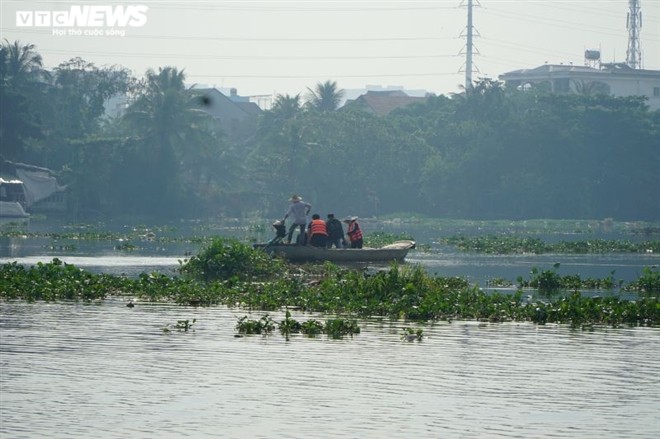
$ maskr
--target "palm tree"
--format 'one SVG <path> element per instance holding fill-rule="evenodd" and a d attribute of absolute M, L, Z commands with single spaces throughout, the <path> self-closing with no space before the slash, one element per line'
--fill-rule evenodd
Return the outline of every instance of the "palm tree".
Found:
<path fill-rule="evenodd" d="M 183 166 L 195 162 L 192 157 L 200 156 L 202 152 L 213 148 L 218 141 L 210 131 L 211 117 L 197 106 L 198 96 L 184 87 L 185 73 L 174 67 L 159 68 L 158 72 L 148 69 L 142 88 L 142 93 L 128 110 L 124 117 L 125 123 L 136 131 L 143 146 L 141 159 L 152 171 L 149 175 L 151 180 L 143 182 L 153 208 L 167 208 L 168 204 L 175 203 L 182 194 L 181 179 L 184 172 Z"/>
<path fill-rule="evenodd" d="M 141 136 L 149 141 L 151 147 L 158 149 L 180 148 L 184 150 L 190 138 L 201 133 L 208 125 L 210 116 L 197 105 L 198 97 L 184 86 L 185 73 L 173 67 L 159 68 L 158 73 L 151 69 L 147 71 L 142 93 L 135 102 L 128 110 L 124 118 L 129 125 L 140 130 Z"/>
<path fill-rule="evenodd" d="M 343 89 L 338 89 L 337 82 L 328 80 L 323 83 L 317 83 L 315 89 L 308 88 L 308 104 L 310 107 L 323 112 L 328 111 L 334 111 L 338 108 L 345 93 Z"/>
<path fill-rule="evenodd" d="M 471 119 L 478 118 L 483 118 L 492 120 L 497 119 L 501 119 L 504 115 L 505 91 L 503 87 L 503 83 L 489 78 L 482 78 L 476 81 L 474 85 L 467 87 L 461 85 L 462 92 L 451 94 L 452 99 L 457 103 L 458 107 L 456 112 L 459 117 Z"/>
<path fill-rule="evenodd" d="M 34 44 L 23 45 L 18 41 L 11 43 L 5 39 L 4 43 L 0 44 L 0 149 L 7 157 L 18 158 L 25 149 L 26 141 L 43 136 L 39 115 L 41 101 L 46 82 L 49 76 L 43 68 L 41 56 L 36 52 Z"/>
<path fill-rule="evenodd" d="M 7 82 L 14 87 L 18 87 L 26 85 L 31 82 L 38 82 L 49 78 L 50 76 L 43 68 L 43 60 L 39 54 L 35 50 L 37 46 L 30 44 L 23 45 L 17 40 L 11 43 L 6 39 L 4 43 L 0 45 L 0 79 L 3 83 Z"/>
<path fill-rule="evenodd" d="M 285 120 L 292 119 L 299 113 L 301 109 L 300 94 L 291 97 L 289 94 L 284 95 L 278 94 L 270 111 L 273 113 L 276 119 Z"/>

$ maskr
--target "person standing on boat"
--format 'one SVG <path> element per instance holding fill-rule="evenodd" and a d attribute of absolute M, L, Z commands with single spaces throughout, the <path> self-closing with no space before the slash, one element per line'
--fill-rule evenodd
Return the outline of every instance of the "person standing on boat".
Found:
<path fill-rule="evenodd" d="M 289 200 L 291 203 L 282 221 L 284 222 L 290 215 L 293 219 L 293 222 L 290 227 L 287 238 L 287 243 L 291 243 L 294 232 L 296 228 L 300 229 L 298 240 L 300 244 L 304 244 L 305 229 L 307 222 L 307 216 L 311 210 L 312 204 L 302 201 L 302 197 L 294 194 Z"/>
<path fill-rule="evenodd" d="M 308 228 L 309 237 L 308 242 L 311 246 L 318 247 L 325 247 L 328 235 L 327 231 L 326 222 L 320 219 L 320 217 L 318 214 L 314 214 Z"/>
<path fill-rule="evenodd" d="M 343 227 L 341 222 L 335 217 L 333 213 L 329 213 L 327 216 L 326 225 L 328 234 L 327 243 L 327 248 L 332 248 L 333 244 L 337 248 L 343 248 L 346 244 Z"/>
<path fill-rule="evenodd" d="M 360 227 L 357 221 L 358 217 L 353 216 L 345 219 L 344 222 L 347 223 L 347 235 L 351 243 L 350 248 L 356 249 L 361 249 L 363 246 L 363 235 Z"/>

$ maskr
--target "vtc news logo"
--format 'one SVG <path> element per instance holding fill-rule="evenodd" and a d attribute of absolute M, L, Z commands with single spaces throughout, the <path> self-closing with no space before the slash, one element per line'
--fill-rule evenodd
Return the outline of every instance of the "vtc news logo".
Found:
<path fill-rule="evenodd" d="M 68 10 L 16 11 L 16 27 L 76 27 L 80 28 L 99 27 L 141 27 L 146 24 L 148 7 L 144 5 L 111 6 L 99 5 L 71 5 Z"/>

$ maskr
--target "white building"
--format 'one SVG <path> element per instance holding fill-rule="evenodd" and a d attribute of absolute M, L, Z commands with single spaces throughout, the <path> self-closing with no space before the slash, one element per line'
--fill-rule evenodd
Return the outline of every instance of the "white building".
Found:
<path fill-rule="evenodd" d="M 617 97 L 638 96 L 645 96 L 650 109 L 655 110 L 660 109 L 660 71 L 654 70 L 633 69 L 623 63 L 600 64 L 600 68 L 586 66 L 558 65 L 547 64 L 536 68 L 516 70 L 500 75 L 499 79 L 505 82 L 506 87 L 546 87 L 549 91 L 557 93 L 606 93 Z"/>

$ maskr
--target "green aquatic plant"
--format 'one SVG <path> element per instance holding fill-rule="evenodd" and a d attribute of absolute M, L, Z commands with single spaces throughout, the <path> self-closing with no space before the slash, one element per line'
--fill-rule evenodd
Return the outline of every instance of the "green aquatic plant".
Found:
<path fill-rule="evenodd" d="M 253 311 L 267 311 L 285 308 L 338 316 L 322 324 L 310 320 L 300 324 L 300 333 L 312 335 L 322 330 L 331 337 L 354 333 L 359 327 L 351 329 L 351 323 L 361 318 L 384 317 L 412 322 L 467 320 L 494 322 L 525 321 L 579 325 L 607 325 L 660 326 L 660 305 L 657 293 L 647 292 L 634 300 L 620 300 L 616 298 L 593 298 L 572 294 L 561 296 L 547 294 L 537 299 L 522 296 L 521 290 L 511 294 L 483 291 L 462 278 L 429 275 L 421 267 L 412 265 L 400 266 L 394 264 L 387 270 L 370 273 L 353 270 L 327 270 L 323 277 L 314 277 L 312 283 L 299 275 L 278 277 L 264 281 L 205 281 L 183 277 L 170 277 L 160 273 L 142 274 L 136 279 L 90 273 L 55 259 L 50 263 L 41 263 L 29 268 L 13 263 L 4 264 L 0 269 L 0 300 L 52 301 L 65 300 L 89 301 L 100 300 L 112 295 L 148 302 L 162 302 L 201 306 L 220 305 Z M 239 320 L 237 327 L 240 333 L 269 333 L 277 327 L 271 318 L 266 316 L 256 322 L 246 317 Z M 657 284 L 657 268 L 649 268 L 641 278 L 651 286 Z M 283 332 L 294 333 L 299 324 L 289 315 L 284 319 Z M 538 279 L 544 279 L 540 269 Z M 554 282 L 555 276 L 547 276 Z"/>
<path fill-rule="evenodd" d="M 491 235 L 470 237 L 459 235 L 440 239 L 441 243 L 457 247 L 461 251 L 491 254 L 516 254 L 529 253 L 540 254 L 548 251 L 551 248 L 541 240 L 537 238 L 529 237 L 522 237 L 503 235 Z"/>
<path fill-rule="evenodd" d="M 186 319 L 187 320 L 177 320 L 175 327 L 178 330 L 185 331 L 183 332 L 188 332 L 192 327 L 196 321 L 196 319 L 193 319 L 192 322 L 190 320 Z"/>
<path fill-rule="evenodd" d="M 552 270 L 540 270 L 536 267 L 531 268 L 531 273 L 530 286 L 537 288 L 540 292 L 549 293 L 558 291 L 562 286 L 562 281 L 561 276 L 556 272 L 560 265 L 559 263 L 555 263 Z"/>
<path fill-rule="evenodd" d="M 192 319 L 192 322 L 186 318 L 185 320 L 177 320 L 176 324 L 169 324 L 162 328 L 162 332 L 169 333 L 175 330 L 182 332 L 187 332 L 192 329 L 193 326 L 197 319 Z"/>
<path fill-rule="evenodd" d="M 45 301 L 74 300 L 88 301 L 101 300 L 110 295 L 118 295 L 131 290 L 131 282 L 121 277 L 108 275 L 96 275 L 55 258 L 49 263 L 38 262 L 35 266 L 27 268 L 14 262 L 5 264 L 0 268 L 0 298 L 7 300 L 22 299 L 31 302 L 41 300 Z"/>
<path fill-rule="evenodd" d="M 284 270 L 283 262 L 234 239 L 217 237 L 207 247 L 198 254 L 183 262 L 180 268 L 180 272 L 189 276 L 207 281 L 232 279 L 237 280 L 247 280 L 262 279 L 270 276 L 274 276 Z"/>
<path fill-rule="evenodd" d="M 636 281 L 632 282 L 627 289 L 647 294 L 654 293 L 660 293 L 660 272 L 657 265 L 650 267 L 644 267 L 641 274 Z"/>
<path fill-rule="evenodd" d="M 509 287 L 513 286 L 513 284 L 510 280 L 498 277 L 496 278 L 487 279 L 486 286 L 491 287 Z"/>
<path fill-rule="evenodd" d="M 112 232 L 104 230 L 97 230 L 93 227 L 87 228 L 81 226 L 77 227 L 65 227 L 66 232 L 31 232 L 14 228 L 6 229 L 0 229 L 0 237 L 6 237 L 26 239 L 44 238 L 48 238 L 58 242 L 62 241 L 65 242 L 69 241 L 76 242 L 84 241 L 97 242 L 105 241 L 118 242 L 117 246 L 121 247 L 123 242 L 156 242 L 164 244 L 169 243 L 189 243 L 204 244 L 211 243 L 215 238 L 211 236 L 176 236 L 171 234 L 176 230 L 163 227 L 148 228 L 144 227 L 132 228 L 123 232 Z M 64 245 L 74 245 L 70 243 Z"/>
<path fill-rule="evenodd" d="M 334 339 L 342 338 L 347 335 L 352 336 L 360 333 L 360 329 L 358 325 L 356 320 L 347 319 L 341 318 L 327 319 L 324 326 L 324 332 L 329 336 Z"/>
<path fill-rule="evenodd" d="M 596 239 L 573 241 L 562 241 L 554 243 L 547 243 L 538 238 L 503 234 L 495 235 L 490 235 L 470 237 L 459 235 L 440 239 L 439 241 L 444 244 L 454 246 L 462 251 L 490 254 L 543 254 L 550 253 L 573 254 L 635 253 L 660 253 L 660 241 L 655 240 L 640 242 L 635 242 L 628 240 L 612 240 Z"/>
<path fill-rule="evenodd" d="M 115 251 L 116 250 L 123 251 L 133 251 L 137 249 L 137 248 L 134 244 L 127 242 L 123 242 L 125 243 L 118 244 L 114 246 Z"/>
<path fill-rule="evenodd" d="M 296 320 L 291 318 L 291 314 L 289 310 L 286 311 L 285 319 L 279 323 L 279 330 L 282 334 L 287 336 L 291 334 L 301 332 L 301 324 Z"/>
<path fill-rule="evenodd" d="M 610 290 L 619 287 L 623 287 L 623 281 L 617 281 L 614 277 L 614 271 L 611 272 L 609 276 L 601 279 L 587 278 L 583 280 L 579 274 L 574 274 L 561 276 L 556 272 L 560 265 L 559 263 L 555 263 L 552 269 L 546 270 L 541 270 L 537 267 L 533 267 L 530 271 L 530 278 L 526 281 L 521 275 L 516 279 L 520 288 L 536 288 L 541 294 L 549 294 L 556 293 L 567 290 L 573 291 L 583 289 L 597 289 Z"/>
<path fill-rule="evenodd" d="M 325 324 L 316 320 L 311 320 L 301 323 L 291 317 L 291 313 L 287 310 L 285 317 L 277 326 L 281 334 L 288 338 L 291 334 L 301 333 L 311 337 L 317 335 L 324 333 L 333 339 L 338 339 L 348 335 L 352 336 L 361 332 L 356 320 L 341 318 L 330 319 L 326 320 Z M 270 334 L 274 331 L 276 324 L 268 314 L 257 320 L 250 320 L 245 316 L 239 319 L 236 328 L 239 334 Z"/>
<path fill-rule="evenodd" d="M 70 252 L 77 250 L 77 246 L 73 244 L 62 244 L 52 243 L 43 247 L 47 248 L 46 249 L 51 251 Z"/>
<path fill-rule="evenodd" d="M 275 324 L 271 317 L 267 314 L 258 320 L 254 320 L 248 319 L 248 316 L 244 316 L 238 319 L 237 323 L 236 328 L 239 334 L 262 334 L 266 335 L 271 333 L 275 328 Z"/>
<path fill-rule="evenodd" d="M 324 333 L 324 328 L 323 323 L 315 319 L 311 319 L 301 323 L 300 328 L 301 333 L 311 337 Z"/>
<path fill-rule="evenodd" d="M 424 336 L 423 334 L 423 330 L 420 328 L 417 329 L 409 327 L 404 327 L 402 330 L 401 339 L 405 341 L 422 341 Z"/>

